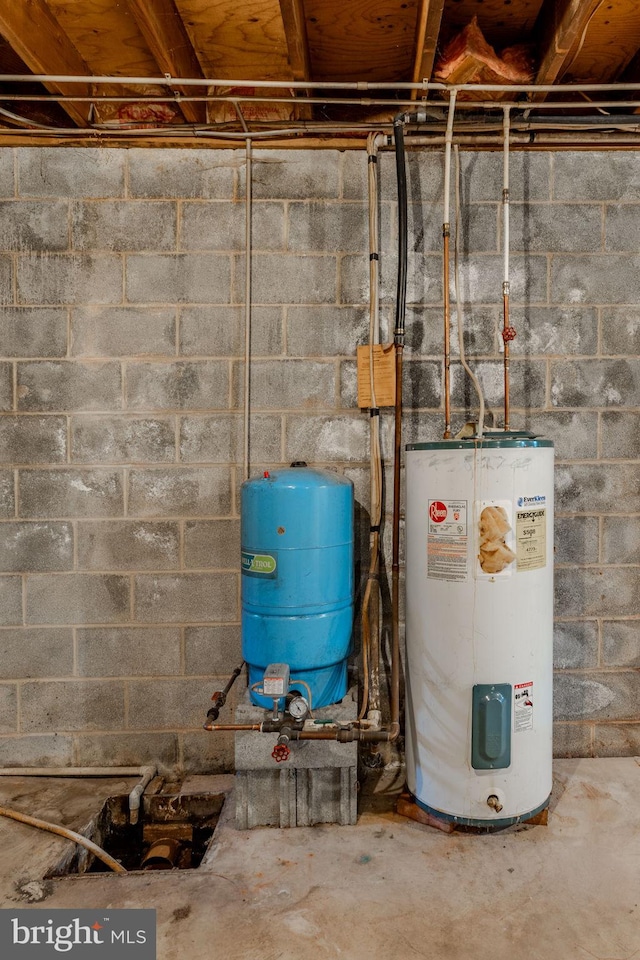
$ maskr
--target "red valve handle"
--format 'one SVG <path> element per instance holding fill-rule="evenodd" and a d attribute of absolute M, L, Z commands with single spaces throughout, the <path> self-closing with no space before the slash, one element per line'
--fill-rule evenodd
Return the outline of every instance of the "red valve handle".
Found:
<path fill-rule="evenodd" d="M 511 326 L 506 326 L 502 331 L 502 337 L 504 342 L 506 343 L 515 339 L 517 332 L 515 328 Z"/>
<path fill-rule="evenodd" d="M 288 759 L 290 755 L 290 751 L 289 747 L 284 744 L 277 744 L 274 748 L 271 755 L 275 761 L 279 763 Z"/>

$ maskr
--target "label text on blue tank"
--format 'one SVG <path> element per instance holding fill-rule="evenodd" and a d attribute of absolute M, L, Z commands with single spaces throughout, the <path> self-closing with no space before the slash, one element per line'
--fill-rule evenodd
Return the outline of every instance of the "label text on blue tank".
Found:
<path fill-rule="evenodd" d="M 241 555 L 241 570 L 244 575 L 264 578 L 275 579 L 277 574 L 277 558 L 272 554 L 263 554 L 250 552 L 242 550 Z"/>

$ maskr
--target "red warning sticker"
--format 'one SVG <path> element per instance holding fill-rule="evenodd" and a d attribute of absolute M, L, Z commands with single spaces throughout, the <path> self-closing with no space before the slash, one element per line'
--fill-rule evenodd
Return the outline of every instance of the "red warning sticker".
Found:
<path fill-rule="evenodd" d="M 533 682 L 528 682 L 514 685 L 514 731 L 515 733 L 533 729 Z"/>

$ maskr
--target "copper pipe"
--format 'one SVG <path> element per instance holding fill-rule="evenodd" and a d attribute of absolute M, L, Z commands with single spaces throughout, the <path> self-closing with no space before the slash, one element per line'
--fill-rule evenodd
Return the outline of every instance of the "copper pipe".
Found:
<path fill-rule="evenodd" d="M 446 222 L 443 226 L 443 287 L 444 309 L 444 387 L 445 421 L 444 439 L 450 439 L 452 435 L 451 430 L 451 399 L 450 376 L 450 313 L 449 270 L 450 230 L 450 224 Z"/>
<path fill-rule="evenodd" d="M 259 722 L 258 724 L 205 724 L 203 729 L 210 731 L 260 731 L 262 726 Z"/>

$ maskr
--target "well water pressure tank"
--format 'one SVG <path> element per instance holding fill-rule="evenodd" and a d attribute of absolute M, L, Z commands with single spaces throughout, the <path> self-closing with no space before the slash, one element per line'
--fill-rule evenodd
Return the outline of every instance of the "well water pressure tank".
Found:
<path fill-rule="evenodd" d="M 449 821 L 476 826 L 505 826 L 531 817 L 548 805 L 552 782 L 553 524 L 553 442 L 514 432 L 493 434 L 480 440 L 445 441 L 408 445 L 406 463 L 406 569 L 407 695 L 406 726 L 408 787 L 421 807 Z"/>
<path fill-rule="evenodd" d="M 352 482 L 345 477 L 301 464 L 278 470 L 244 482 L 241 491 L 242 651 L 247 663 L 250 687 L 262 681 L 265 668 L 272 663 L 289 664 L 291 687 L 306 697 L 308 684 L 314 709 L 340 701 L 347 693 L 347 661 L 351 645 L 354 591 L 354 506 Z M 252 690 L 251 697 L 254 703 L 271 709 L 273 701 Z"/>

